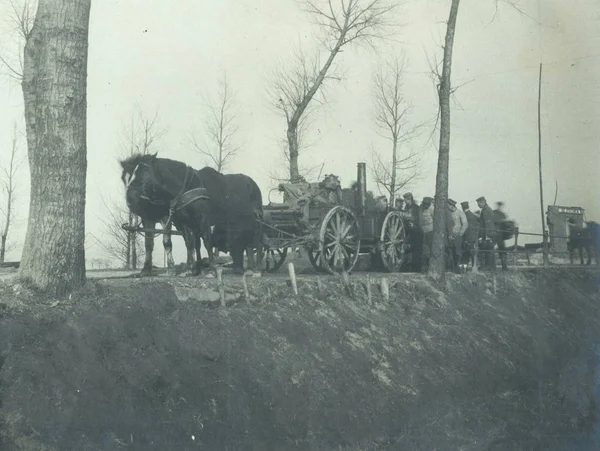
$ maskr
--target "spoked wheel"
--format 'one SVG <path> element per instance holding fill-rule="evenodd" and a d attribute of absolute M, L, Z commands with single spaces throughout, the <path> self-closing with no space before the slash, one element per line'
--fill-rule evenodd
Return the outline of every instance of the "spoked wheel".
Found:
<path fill-rule="evenodd" d="M 391 211 L 385 218 L 382 226 L 379 245 L 378 246 L 379 253 L 383 267 L 387 272 L 399 272 L 402 266 L 405 256 L 404 247 L 406 240 L 406 233 L 402 219 L 398 211 Z"/>
<path fill-rule="evenodd" d="M 279 270 L 285 261 L 287 255 L 288 249 L 287 247 L 280 248 L 276 248 L 270 247 L 265 246 L 263 259 L 265 263 L 265 271 L 270 273 Z"/>
<path fill-rule="evenodd" d="M 331 274 L 344 271 L 350 272 L 356 263 L 359 255 L 360 245 L 360 232 L 358 222 L 353 213 L 347 208 L 340 206 L 335 206 L 326 215 L 321 224 L 319 238 L 320 267 L 322 265 L 323 270 Z"/>
<path fill-rule="evenodd" d="M 319 248 L 308 248 L 307 251 L 308 256 L 309 260 L 313 267 L 317 272 L 326 272 L 321 263 L 321 258 L 320 260 L 321 252 L 317 249 Z"/>

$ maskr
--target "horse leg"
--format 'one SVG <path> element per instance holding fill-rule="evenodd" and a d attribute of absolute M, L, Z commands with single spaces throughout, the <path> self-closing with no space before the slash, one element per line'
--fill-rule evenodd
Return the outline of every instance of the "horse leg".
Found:
<path fill-rule="evenodd" d="M 210 267 L 214 269 L 215 263 L 215 254 L 213 245 L 212 240 L 212 231 L 210 225 L 203 228 L 201 237 L 203 242 L 206 249 Z"/>
<path fill-rule="evenodd" d="M 201 253 L 201 237 L 200 233 L 195 233 L 194 236 L 194 244 L 196 260 L 195 269 L 195 275 L 200 275 L 201 273 L 202 260 Z"/>
<path fill-rule="evenodd" d="M 195 243 L 195 239 L 193 231 L 188 227 L 184 226 L 183 230 L 183 234 L 186 246 L 187 254 L 187 270 L 186 275 L 191 276 L 198 275 L 194 273 L 196 268 L 194 259 Z"/>
<path fill-rule="evenodd" d="M 248 262 L 248 270 L 255 271 L 256 267 L 255 259 L 254 256 L 254 252 L 255 250 L 253 246 L 248 246 L 244 249 L 246 249 L 247 258 Z"/>
<path fill-rule="evenodd" d="M 143 268 L 140 274 L 143 277 L 152 275 L 152 255 L 154 244 L 154 233 L 150 232 L 145 232 L 145 260 Z M 153 229 L 155 227 L 155 223 L 147 220 L 142 220 L 142 227 L 147 228 Z"/>
<path fill-rule="evenodd" d="M 172 239 L 170 233 L 163 233 L 163 246 L 166 254 L 167 266 L 167 275 L 175 275 L 174 265 L 175 267 L 174 260 L 172 254 Z M 167 218 L 164 218 L 160 221 L 164 231 L 168 232 L 172 232 L 172 223 L 168 223 Z"/>

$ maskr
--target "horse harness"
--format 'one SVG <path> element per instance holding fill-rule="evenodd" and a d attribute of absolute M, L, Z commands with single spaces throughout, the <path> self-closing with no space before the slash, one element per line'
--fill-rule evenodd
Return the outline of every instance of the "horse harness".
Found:
<path fill-rule="evenodd" d="M 202 199 L 209 200 L 208 191 L 205 187 L 197 187 L 186 191 L 186 187 L 190 179 L 190 174 L 192 174 L 193 170 L 190 166 L 186 166 L 186 169 L 183 184 L 177 196 L 170 201 L 169 216 L 167 222 L 167 227 L 169 227 L 171 223 L 173 215 L 194 202 Z"/>

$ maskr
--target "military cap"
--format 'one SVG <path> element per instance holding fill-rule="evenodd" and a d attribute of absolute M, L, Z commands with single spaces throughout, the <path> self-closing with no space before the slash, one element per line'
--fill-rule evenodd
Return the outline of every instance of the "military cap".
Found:
<path fill-rule="evenodd" d="M 403 195 L 403 197 L 406 199 L 413 199 L 413 194 L 410 192 L 408 192 Z"/>
<path fill-rule="evenodd" d="M 462 203 L 461 201 L 461 206 L 467 208 L 469 207 L 469 202 L 467 201 L 463 201 Z"/>
<path fill-rule="evenodd" d="M 431 197 L 424 197 L 422 201 L 422 203 L 432 203 L 434 199 Z"/>
<path fill-rule="evenodd" d="M 478 198 L 477 197 L 476 201 L 479 202 L 481 201 L 486 202 L 486 200 L 484 196 L 482 196 Z"/>
<path fill-rule="evenodd" d="M 454 199 L 448 198 L 447 202 L 448 202 L 449 205 L 454 206 L 456 205 L 456 201 L 452 200 Z"/>

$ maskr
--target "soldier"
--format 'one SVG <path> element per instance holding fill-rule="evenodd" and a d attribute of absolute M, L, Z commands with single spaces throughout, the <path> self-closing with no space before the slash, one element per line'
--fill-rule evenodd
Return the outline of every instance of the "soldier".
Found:
<path fill-rule="evenodd" d="M 394 206 L 395 210 L 400 211 L 404 211 L 404 199 L 402 198 L 397 198 L 396 197 Z"/>
<path fill-rule="evenodd" d="M 481 212 L 479 219 L 479 247 L 483 252 L 483 267 L 489 269 L 495 269 L 495 258 L 493 250 L 496 239 L 496 233 L 494 221 L 494 215 L 492 210 L 487 203 L 485 197 L 481 196 L 476 200 Z"/>
<path fill-rule="evenodd" d="M 420 225 L 420 209 L 418 204 L 414 200 L 412 193 L 408 192 L 403 195 L 406 206 L 402 217 L 407 220 L 408 226 L 408 241 L 411 247 L 412 271 L 417 272 L 422 272 L 423 232 Z"/>
<path fill-rule="evenodd" d="M 468 228 L 468 224 L 466 216 L 462 209 L 458 209 L 454 200 L 449 198 L 447 201 L 448 203 L 448 208 L 451 214 L 453 223 L 449 236 L 451 255 L 452 253 L 453 269 L 456 272 L 460 272 L 459 268 L 462 263 L 463 243 L 463 236 Z"/>
<path fill-rule="evenodd" d="M 494 222 L 496 233 L 496 242 L 501 262 L 502 269 L 507 271 L 507 256 L 504 236 L 503 236 L 508 219 L 506 215 L 503 210 L 504 203 L 499 200 L 496 204 L 496 208 L 493 212 Z"/>
<path fill-rule="evenodd" d="M 461 206 L 467 220 L 468 227 L 463 236 L 464 248 L 465 252 L 463 254 L 463 263 L 467 265 L 470 261 L 472 267 L 474 264 L 474 250 L 478 235 L 478 218 L 470 209 L 468 201 L 461 202 Z"/>
<path fill-rule="evenodd" d="M 431 250 L 433 234 L 433 215 L 434 213 L 433 198 L 429 197 L 424 197 L 421 206 L 421 228 L 423 232 L 423 269 L 425 270 L 428 268 L 431 255 Z"/>

